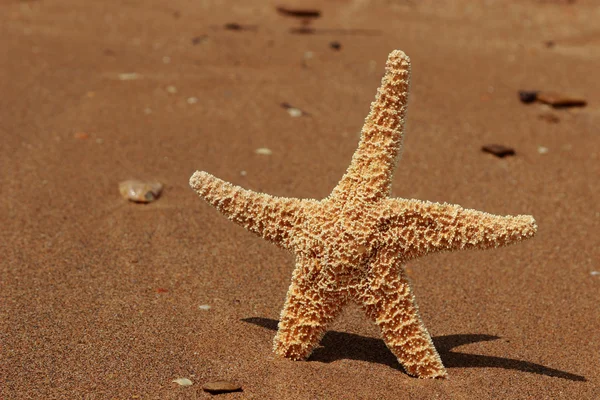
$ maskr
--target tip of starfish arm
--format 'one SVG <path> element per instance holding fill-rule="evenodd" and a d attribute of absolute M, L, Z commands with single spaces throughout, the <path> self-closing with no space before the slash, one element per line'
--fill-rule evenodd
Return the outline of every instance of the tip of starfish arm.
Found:
<path fill-rule="evenodd" d="M 409 65 L 410 63 L 410 58 L 401 50 L 393 50 L 388 56 L 388 62 L 387 60 L 388 65 L 391 64 L 400 64 L 400 66 L 405 67 Z"/>
<path fill-rule="evenodd" d="M 398 49 L 391 51 L 388 57 L 391 58 L 408 58 L 408 57 L 402 50 Z"/>
<path fill-rule="evenodd" d="M 529 215 L 522 215 L 518 217 L 522 218 L 526 225 L 526 229 L 524 229 L 523 235 L 525 238 L 532 237 L 537 233 L 538 227 L 537 223 L 533 216 Z"/>
<path fill-rule="evenodd" d="M 189 184 L 193 189 L 199 189 L 203 184 L 206 178 L 209 174 L 203 171 L 197 171 L 190 177 Z"/>

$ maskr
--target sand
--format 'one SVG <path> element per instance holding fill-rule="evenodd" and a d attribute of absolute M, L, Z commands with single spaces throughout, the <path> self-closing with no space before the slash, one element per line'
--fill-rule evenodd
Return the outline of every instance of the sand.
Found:
<path fill-rule="evenodd" d="M 0 399 L 192 399 L 213 397 L 201 389 L 206 381 L 229 380 L 242 384 L 243 392 L 222 395 L 218 398 L 295 399 L 600 399 L 600 256 L 597 233 L 600 227 L 599 195 L 600 93 L 597 83 L 600 60 L 599 7 L 595 1 L 434 2 L 392 1 L 271 2 L 105 1 L 9 1 L 0 4 L 0 296 Z M 400 48 L 412 58 L 413 75 L 404 153 L 395 177 L 394 196 L 449 202 L 498 214 L 533 214 L 540 228 L 536 238 L 504 249 L 437 254 L 414 261 L 407 266 L 424 321 L 450 374 L 448 380 L 420 380 L 407 376 L 380 339 L 378 331 L 356 306 L 347 308 L 306 363 L 276 358 L 270 347 L 293 267 L 293 256 L 236 227 L 199 199 L 188 186 L 189 177 L 197 168 L 247 188 L 282 196 L 323 199 L 342 176 L 358 141 L 358 134 L 380 81 L 387 53 Z M 558 110 L 539 103 L 522 104 L 516 94 L 522 89 L 556 91 L 585 98 L 588 106 Z M 159 200 L 148 204 L 129 203 L 119 195 L 118 183 L 128 179 L 158 180 L 166 186 Z M 320 9 L 311 34 L 292 33 L 303 21 L 276 13 L 277 5 Z M 516 155 L 500 158 L 481 151 L 481 146 L 494 143 L 514 148 Z M 193 381 L 190 387 L 171 382 L 180 377 Z M 291 116 L 289 106 L 302 110 L 303 115 Z"/>

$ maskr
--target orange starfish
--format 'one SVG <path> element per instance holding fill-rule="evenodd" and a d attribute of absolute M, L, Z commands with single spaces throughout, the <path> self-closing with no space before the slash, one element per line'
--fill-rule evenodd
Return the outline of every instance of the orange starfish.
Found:
<path fill-rule="evenodd" d="M 386 73 L 361 133 L 361 140 L 345 175 L 327 198 L 322 200 L 283 198 L 246 190 L 223 181 L 205 172 L 195 172 L 189 183 L 197 193 L 231 220 L 263 238 L 295 253 L 296 265 L 274 341 L 274 350 L 277 354 L 296 360 L 307 358 L 325 333 L 327 325 L 338 315 L 345 304 L 350 301 L 358 303 L 379 327 L 384 340 L 408 374 L 423 378 L 445 377 L 447 373 L 427 331 L 421 320 L 403 264 L 408 260 L 433 252 L 471 248 L 491 248 L 509 244 L 533 236 L 538 229 L 532 216 L 498 216 L 453 205 L 390 197 L 393 174 L 401 151 L 410 77 L 410 59 L 401 51 L 392 51 L 386 65 Z"/>

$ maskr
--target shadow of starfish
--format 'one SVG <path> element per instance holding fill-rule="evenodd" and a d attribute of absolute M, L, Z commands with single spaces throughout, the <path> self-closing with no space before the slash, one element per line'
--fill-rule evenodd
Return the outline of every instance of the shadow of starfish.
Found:
<path fill-rule="evenodd" d="M 515 359 L 457 352 L 452 350 L 460 346 L 473 343 L 501 339 L 497 336 L 481 334 L 458 334 L 434 337 L 433 341 L 446 367 L 451 368 L 476 368 L 476 367 L 509 369 L 575 381 L 586 381 L 585 377 L 530 362 Z M 309 360 L 327 363 L 342 359 L 352 359 L 382 364 L 397 369 L 401 369 L 396 359 L 386 346 L 383 340 L 354 334 L 335 331 L 328 331 L 322 339 L 320 347 L 316 348 Z M 273 331 L 277 330 L 278 321 L 273 319 L 259 317 L 244 318 L 242 321 L 254 324 Z"/>

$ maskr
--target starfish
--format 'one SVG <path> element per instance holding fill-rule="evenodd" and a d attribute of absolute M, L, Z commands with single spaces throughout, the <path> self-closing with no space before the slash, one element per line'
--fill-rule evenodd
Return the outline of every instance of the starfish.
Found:
<path fill-rule="evenodd" d="M 410 60 L 401 50 L 391 52 L 386 64 L 386 72 L 361 132 L 360 142 L 347 171 L 328 197 L 322 200 L 277 197 L 244 189 L 221 180 L 205 172 L 196 171 L 190 179 L 190 185 L 200 196 L 231 220 L 253 233 L 295 254 L 295 267 L 274 340 L 274 353 L 295 360 L 306 359 L 321 340 L 328 325 L 349 301 L 357 303 L 378 326 L 386 344 L 409 375 L 424 378 L 446 378 L 447 373 L 419 314 L 410 283 L 403 266 L 407 261 L 433 252 L 473 248 L 484 249 L 507 245 L 533 236 L 538 228 L 532 216 L 498 216 L 449 204 L 390 197 L 393 175 L 401 152 L 410 78 Z"/>

